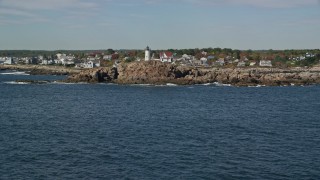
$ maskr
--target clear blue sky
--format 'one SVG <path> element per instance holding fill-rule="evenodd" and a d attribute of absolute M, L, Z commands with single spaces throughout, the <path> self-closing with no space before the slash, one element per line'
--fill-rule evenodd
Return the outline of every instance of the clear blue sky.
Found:
<path fill-rule="evenodd" d="M 168 49 L 217 47 L 239 49 L 320 49 L 320 0 L 89 0 L 0 0 L 0 49 L 21 49 L 46 50 L 69 49 L 143 49 L 148 45 L 153 49 Z"/>

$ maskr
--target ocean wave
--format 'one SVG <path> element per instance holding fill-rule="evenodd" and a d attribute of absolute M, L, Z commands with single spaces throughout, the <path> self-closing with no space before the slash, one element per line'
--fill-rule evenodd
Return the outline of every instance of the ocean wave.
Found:
<path fill-rule="evenodd" d="M 9 84 L 22 85 L 30 84 L 32 83 L 24 82 L 20 82 L 12 81 L 8 81 L 6 82 L 2 82 L 5 84 Z"/>
<path fill-rule="evenodd" d="M 174 87 L 179 86 L 179 85 L 171 83 L 165 83 L 167 84 L 153 85 L 151 86 L 158 87 Z"/>
<path fill-rule="evenodd" d="M 85 82 L 77 83 L 70 83 L 64 82 L 54 81 L 50 84 L 54 84 L 65 85 L 73 85 L 80 84 L 78 85 L 85 84 L 90 84 Z"/>
<path fill-rule="evenodd" d="M 167 83 L 166 86 L 179 86 L 177 84 L 171 83 Z"/>
<path fill-rule="evenodd" d="M 229 84 L 225 84 L 217 82 L 215 82 L 211 83 L 200 84 L 198 85 L 207 86 L 221 86 L 230 87 L 233 85 Z"/>
<path fill-rule="evenodd" d="M 253 87 L 257 88 L 262 87 L 266 87 L 266 85 L 258 85 L 254 86 L 247 86 L 251 88 Z"/>
<path fill-rule="evenodd" d="M 153 86 L 155 85 L 149 84 L 129 84 L 129 86 L 143 86 L 148 87 Z"/>
<path fill-rule="evenodd" d="M 5 73 L 0 73 L 2 75 L 31 75 L 26 73 L 27 72 L 3 72 Z"/>

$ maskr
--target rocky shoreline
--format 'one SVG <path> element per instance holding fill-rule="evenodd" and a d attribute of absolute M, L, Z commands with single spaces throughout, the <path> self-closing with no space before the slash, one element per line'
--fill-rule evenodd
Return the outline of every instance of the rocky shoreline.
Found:
<path fill-rule="evenodd" d="M 121 84 L 148 84 L 161 85 L 169 83 L 180 85 L 187 85 L 213 83 L 215 82 L 237 86 L 252 86 L 263 85 L 270 86 L 293 85 L 303 85 L 320 84 L 320 67 L 304 68 L 286 68 L 284 69 L 276 68 L 215 68 L 195 67 L 179 66 L 167 63 L 163 63 L 156 61 L 150 61 L 148 62 L 141 62 L 123 63 L 119 64 L 117 68 L 113 67 L 108 67 L 92 69 L 79 72 L 79 73 L 72 74 L 63 82 L 72 83 L 86 82 L 89 83 L 98 83 L 103 82 Z"/>
<path fill-rule="evenodd" d="M 81 72 L 81 70 L 80 69 L 70 68 L 62 66 L 51 66 L 33 65 L 0 65 L 0 70 L 10 70 L 25 71 L 32 75 L 68 75 L 77 74 Z"/>
<path fill-rule="evenodd" d="M 257 85 L 274 86 L 303 85 L 320 84 L 320 66 L 309 68 L 233 68 L 199 67 L 179 66 L 168 63 L 163 63 L 156 61 L 150 61 L 148 62 L 141 62 L 121 63 L 116 67 L 103 67 L 87 70 L 71 68 L 60 66 L 21 65 L 0 65 L 0 70 L 9 70 L 26 71 L 33 75 L 69 75 L 63 82 L 70 83 L 105 83 L 128 84 L 143 84 L 164 85 L 170 83 L 180 85 L 192 85 L 197 84 L 216 83 L 229 84 L 235 86 L 259 86 Z"/>

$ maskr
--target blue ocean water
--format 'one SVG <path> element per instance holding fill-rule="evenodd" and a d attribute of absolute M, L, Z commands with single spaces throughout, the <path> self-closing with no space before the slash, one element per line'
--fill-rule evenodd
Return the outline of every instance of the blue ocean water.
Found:
<path fill-rule="evenodd" d="M 320 179 L 320 120 L 319 116 L 320 104 L 320 86 L 292 87 L 269 87 L 253 88 L 245 87 L 195 86 L 129 86 L 106 84 L 15 84 L 11 82 L 17 79 L 57 80 L 65 77 L 55 76 L 32 76 L 5 74 L 0 73 L 0 179 L 246 179 Z"/>

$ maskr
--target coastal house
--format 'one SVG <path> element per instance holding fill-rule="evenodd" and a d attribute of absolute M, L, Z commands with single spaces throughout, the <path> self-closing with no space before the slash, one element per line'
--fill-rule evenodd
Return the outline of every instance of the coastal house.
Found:
<path fill-rule="evenodd" d="M 66 66 L 67 65 L 74 65 L 75 64 L 74 60 L 72 60 L 64 59 L 62 62 L 62 64 Z"/>
<path fill-rule="evenodd" d="M 315 55 L 311 53 L 307 52 L 305 56 L 305 57 L 309 58 L 310 57 L 315 57 Z"/>
<path fill-rule="evenodd" d="M 248 60 L 247 56 L 243 56 L 239 59 L 242 61 L 248 61 L 249 59 Z"/>
<path fill-rule="evenodd" d="M 173 53 L 168 51 L 164 52 L 161 52 L 160 55 L 160 61 L 163 62 L 173 62 Z"/>
<path fill-rule="evenodd" d="M 239 63 L 240 60 L 238 59 L 236 59 L 232 62 L 235 63 Z"/>
<path fill-rule="evenodd" d="M 216 60 L 214 64 L 217 66 L 224 66 L 225 62 L 224 58 L 219 58 L 217 61 Z"/>
<path fill-rule="evenodd" d="M 250 62 L 249 66 L 255 66 L 257 63 L 255 61 L 251 61 L 253 62 Z"/>
<path fill-rule="evenodd" d="M 4 64 L 5 64 L 9 65 L 14 64 L 13 59 L 11 57 L 7 57 L 3 63 Z"/>
<path fill-rule="evenodd" d="M 216 56 L 210 55 L 207 57 L 207 60 L 213 60 L 215 57 Z"/>
<path fill-rule="evenodd" d="M 53 60 L 43 59 L 41 64 L 44 65 L 49 65 L 54 64 L 54 61 Z"/>
<path fill-rule="evenodd" d="M 103 60 L 112 60 L 112 55 L 104 55 L 103 58 Z"/>
<path fill-rule="evenodd" d="M 208 66 L 208 59 L 204 57 L 203 57 L 201 58 L 200 59 L 200 64 L 203 66 Z"/>
<path fill-rule="evenodd" d="M 195 57 L 191 55 L 183 54 L 181 58 L 179 59 L 182 59 L 186 61 L 189 61 L 192 60 L 190 61 L 195 60 Z"/>
<path fill-rule="evenodd" d="M 246 62 L 242 61 L 240 61 L 239 63 L 238 61 L 237 67 L 245 67 L 246 66 Z"/>
<path fill-rule="evenodd" d="M 34 57 L 26 57 L 25 60 L 25 64 L 38 64 L 38 59 Z"/>
<path fill-rule="evenodd" d="M 271 60 L 260 60 L 259 65 L 259 66 L 264 67 L 272 67 L 272 63 Z"/>
<path fill-rule="evenodd" d="M 44 56 L 42 55 L 38 55 L 38 60 L 42 61 L 43 59 L 44 61 Z"/>
<path fill-rule="evenodd" d="M 185 54 L 183 55 L 179 58 L 178 57 L 175 61 L 175 63 L 179 63 L 181 65 L 190 65 L 194 64 L 192 63 L 194 59 L 194 57 L 190 55 Z"/>
<path fill-rule="evenodd" d="M 57 53 L 59 54 L 56 54 L 57 59 L 59 60 L 63 59 L 67 59 L 67 55 L 65 54 Z"/>
<path fill-rule="evenodd" d="M 69 61 L 74 61 L 75 57 L 76 56 L 69 54 L 71 55 L 66 56 L 66 59 Z"/>
<path fill-rule="evenodd" d="M 193 60 L 192 63 L 193 66 L 200 66 L 201 64 L 200 60 Z"/>
<path fill-rule="evenodd" d="M 62 61 L 58 59 L 54 59 L 53 62 L 54 60 L 54 64 L 62 64 Z"/>
<path fill-rule="evenodd" d="M 95 61 L 96 60 L 95 56 L 88 56 L 87 59 L 87 61 Z"/>
<path fill-rule="evenodd" d="M 85 63 L 85 68 L 94 68 L 95 64 L 93 63 L 95 62 L 91 60 Z"/>
<path fill-rule="evenodd" d="M 0 64 L 3 64 L 5 60 L 5 58 L 4 57 L 0 57 Z"/>
<path fill-rule="evenodd" d="M 96 60 L 92 61 L 87 61 L 83 63 L 78 64 L 77 63 L 75 67 L 78 68 L 89 68 L 100 67 L 100 60 Z"/>
<path fill-rule="evenodd" d="M 200 53 L 204 56 L 207 56 L 208 53 L 204 51 L 203 51 Z"/>

